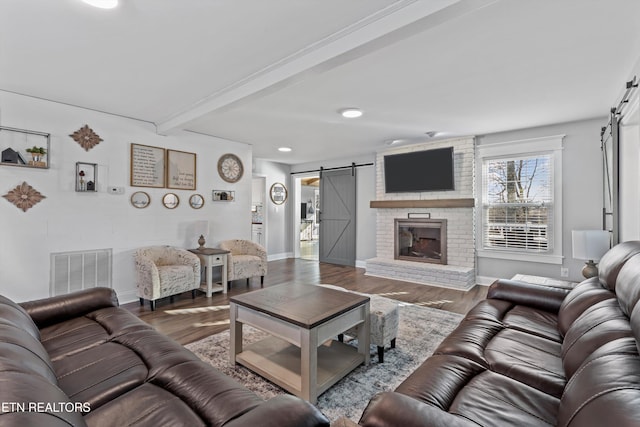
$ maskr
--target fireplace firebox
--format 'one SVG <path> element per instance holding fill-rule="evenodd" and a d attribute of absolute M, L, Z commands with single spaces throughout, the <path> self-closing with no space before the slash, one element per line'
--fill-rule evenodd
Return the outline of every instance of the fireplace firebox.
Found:
<path fill-rule="evenodd" d="M 447 264 L 447 245 L 446 238 L 447 234 L 446 229 L 447 219 L 395 219 L 395 259 L 440 264 Z"/>

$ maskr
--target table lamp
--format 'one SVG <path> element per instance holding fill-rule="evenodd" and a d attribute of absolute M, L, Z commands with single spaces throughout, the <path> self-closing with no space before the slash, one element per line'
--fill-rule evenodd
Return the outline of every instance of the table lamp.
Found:
<path fill-rule="evenodd" d="M 610 235 L 608 231 L 604 230 L 572 230 L 573 259 L 585 260 L 586 264 L 582 271 L 583 276 L 587 278 L 598 276 L 598 271 L 595 261 L 599 261 L 602 256 L 610 249 Z"/>
<path fill-rule="evenodd" d="M 197 221 L 195 225 L 195 234 L 199 236 L 198 242 L 199 246 L 198 249 L 204 249 L 206 243 L 205 236 L 209 237 L 208 236 L 209 232 L 209 220 L 203 220 L 201 221 Z"/>

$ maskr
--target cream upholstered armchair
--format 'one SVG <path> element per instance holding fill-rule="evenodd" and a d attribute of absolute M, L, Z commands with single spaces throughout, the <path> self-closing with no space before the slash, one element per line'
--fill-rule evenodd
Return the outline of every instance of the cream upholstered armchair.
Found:
<path fill-rule="evenodd" d="M 150 301 L 151 310 L 155 310 L 156 300 L 169 296 L 172 300 L 173 295 L 192 290 L 192 297 L 195 297 L 195 291 L 200 285 L 200 260 L 196 255 L 184 249 L 168 246 L 153 246 L 137 249 L 134 255 L 136 269 L 137 287 L 140 304 L 143 305 L 145 299 Z"/>
<path fill-rule="evenodd" d="M 228 271 L 227 276 L 228 284 L 230 287 L 231 281 L 246 278 L 248 285 L 250 277 L 261 276 L 261 286 L 264 282 L 264 277 L 267 272 L 267 255 L 266 250 L 263 246 L 248 240 L 233 239 L 220 242 L 220 248 L 231 252 L 227 256 Z"/>

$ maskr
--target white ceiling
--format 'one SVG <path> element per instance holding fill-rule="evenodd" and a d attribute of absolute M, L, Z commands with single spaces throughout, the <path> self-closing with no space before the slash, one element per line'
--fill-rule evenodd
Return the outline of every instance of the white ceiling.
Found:
<path fill-rule="evenodd" d="M 354 157 L 383 149 L 391 138 L 415 142 L 426 141 L 425 131 L 442 131 L 441 137 L 474 135 L 595 117 L 604 117 L 616 100 L 640 54 L 639 0 L 120 0 L 121 6 L 112 10 L 95 9 L 77 0 L 1 0 L 0 5 L 0 89 L 134 118 L 154 123 L 161 134 L 183 129 L 252 144 L 255 157 L 291 164 Z M 364 117 L 348 120 L 338 116 L 338 109 L 354 106 L 363 109 Z M 290 154 L 276 151 L 280 145 L 294 148 Z"/>

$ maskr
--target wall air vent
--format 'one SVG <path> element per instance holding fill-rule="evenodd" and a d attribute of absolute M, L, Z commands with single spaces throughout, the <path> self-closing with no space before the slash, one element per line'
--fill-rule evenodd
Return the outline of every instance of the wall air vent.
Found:
<path fill-rule="evenodd" d="M 112 249 L 98 249 L 94 250 L 54 253 L 50 253 L 50 295 L 53 296 L 66 294 L 80 290 L 97 287 L 112 287 Z"/>

